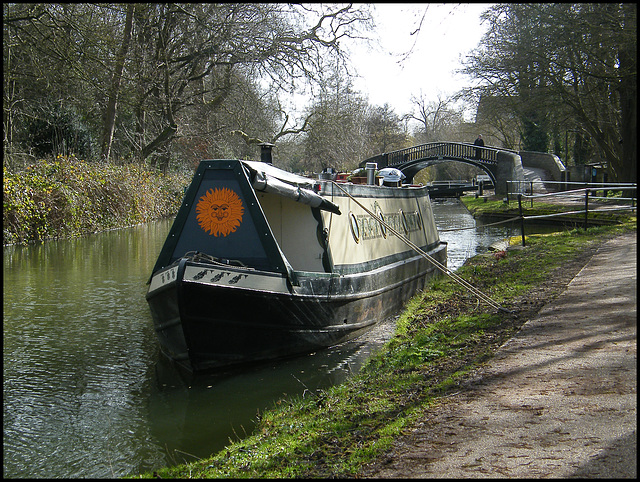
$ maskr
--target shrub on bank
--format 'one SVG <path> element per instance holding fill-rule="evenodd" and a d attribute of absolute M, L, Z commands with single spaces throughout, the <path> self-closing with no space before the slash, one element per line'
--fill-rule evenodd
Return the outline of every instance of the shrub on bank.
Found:
<path fill-rule="evenodd" d="M 175 214 L 180 206 L 185 186 L 191 181 L 191 174 L 163 174 L 135 164 L 119 165 L 104 163 L 89 163 L 71 156 L 58 156 L 54 159 L 43 159 L 19 171 L 13 171 L 5 165 L 3 169 L 3 245 L 29 242 L 49 239 L 79 236 L 104 230 L 123 227 L 151 221 Z"/>

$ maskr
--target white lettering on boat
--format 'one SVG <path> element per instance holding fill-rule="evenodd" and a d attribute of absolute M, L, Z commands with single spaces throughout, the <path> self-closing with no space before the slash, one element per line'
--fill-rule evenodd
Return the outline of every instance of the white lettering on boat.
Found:
<path fill-rule="evenodd" d="M 421 230 L 421 220 L 418 212 L 402 213 L 404 212 L 393 212 L 391 213 L 384 213 L 383 218 L 386 224 L 399 233 L 404 234 Z M 380 222 L 369 215 L 355 215 L 360 231 L 360 236 L 363 240 L 379 238 L 384 236 L 383 228 Z"/>

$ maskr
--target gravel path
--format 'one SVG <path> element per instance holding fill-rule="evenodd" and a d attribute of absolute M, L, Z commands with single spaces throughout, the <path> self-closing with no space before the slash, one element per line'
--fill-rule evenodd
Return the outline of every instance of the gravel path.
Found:
<path fill-rule="evenodd" d="M 637 332 L 637 232 L 608 241 L 571 282 L 564 292 L 544 308 L 501 348 L 492 360 L 472 374 L 462 386 L 460 392 L 449 397 L 439 405 L 425 411 L 423 421 L 410 433 L 398 440 L 388 457 L 369 467 L 363 475 L 378 478 L 434 478 L 527 477 L 563 478 L 576 477 L 599 478 L 635 478 L 637 474 Z"/>

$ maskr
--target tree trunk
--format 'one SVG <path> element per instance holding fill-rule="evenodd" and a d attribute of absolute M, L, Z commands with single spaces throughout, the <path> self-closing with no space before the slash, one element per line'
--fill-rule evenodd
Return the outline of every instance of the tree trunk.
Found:
<path fill-rule="evenodd" d="M 620 182 L 637 182 L 637 63 L 637 46 L 629 42 L 623 45 L 619 54 L 621 71 L 629 73 L 621 78 L 619 88 L 621 115 L 621 126 L 620 141 L 622 145 L 622 170 L 621 175 L 624 179 L 616 179 Z M 624 27 L 626 31 L 636 32 L 637 26 L 635 19 L 635 5 L 626 5 L 622 6 L 624 13 Z"/>
<path fill-rule="evenodd" d="M 103 131 L 103 137 L 101 149 L 102 156 L 105 160 L 109 160 L 115 125 L 117 103 L 117 99 L 120 87 L 124 63 L 129 47 L 132 29 L 134 5 L 128 4 L 125 22 L 125 27 L 121 47 L 117 55 L 109 93 L 108 103 L 105 115 L 105 119 Z"/>

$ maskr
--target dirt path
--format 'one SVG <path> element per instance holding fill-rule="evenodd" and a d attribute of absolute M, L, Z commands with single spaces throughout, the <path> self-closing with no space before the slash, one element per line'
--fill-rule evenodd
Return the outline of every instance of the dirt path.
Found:
<path fill-rule="evenodd" d="M 502 346 L 493 359 L 473 373 L 463 385 L 460 392 L 449 397 L 441 404 L 426 411 L 423 420 L 413 431 L 397 441 L 389 456 L 369 467 L 362 475 L 378 478 L 582 477 L 593 478 L 635 478 L 637 474 L 637 271 L 637 233 L 609 240 L 593 257 L 559 297 L 547 305 L 508 342 Z"/>

